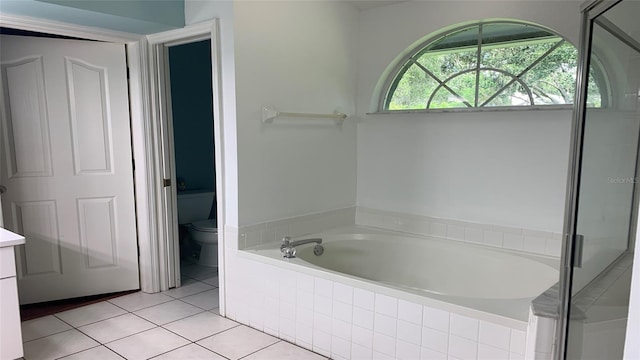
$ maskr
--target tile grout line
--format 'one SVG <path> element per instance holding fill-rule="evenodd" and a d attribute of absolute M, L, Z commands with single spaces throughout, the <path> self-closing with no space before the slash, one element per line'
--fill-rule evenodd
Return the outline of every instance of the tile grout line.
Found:
<path fill-rule="evenodd" d="M 100 346 L 103 346 L 112 352 L 124 359 L 128 359 L 126 357 L 110 347 L 108 345 L 127 338 L 140 334 L 144 332 L 149 331 L 159 328 L 168 331 L 170 330 L 163 328 L 163 327 L 143 318 L 139 317 L 142 319 L 149 322 L 155 326 L 155 327 L 134 333 L 105 343 L 103 343 L 87 335 L 89 337 L 100 344 Z M 181 347 L 176 348 L 154 356 L 155 357 L 163 354 L 177 349 L 183 347 L 182 345 Z M 174 333 L 175 335 L 180 337 L 191 343 L 191 341 L 179 335 Z M 136 314 L 130 313 L 136 316 Z M 183 346 L 185 346 L 190 344 L 187 344 Z M 80 331 L 79 329 L 76 330 Z"/>
<path fill-rule="evenodd" d="M 124 311 L 124 313 L 111 316 L 95 321 L 89 323 L 76 326 L 56 315 L 66 311 L 63 311 L 49 315 L 51 316 L 70 327 L 70 328 L 32 339 L 22 343 L 26 344 L 55 335 L 75 330 L 78 333 L 94 341 L 97 345 L 56 358 L 60 359 L 92 349 L 103 346 L 111 352 L 122 358 L 123 356 L 106 345 L 153 329 L 160 328 L 184 339 L 189 342 L 201 347 L 202 346 L 184 337 L 165 328 L 164 326 L 173 322 L 178 321 L 206 312 L 222 317 L 222 316 L 211 311 L 217 308 L 208 309 L 204 309 L 199 306 L 194 305 L 182 300 L 184 298 L 197 295 L 212 290 L 220 288 L 214 285 L 208 284 L 198 279 L 192 278 L 196 283 L 198 282 L 210 288 L 189 295 L 178 298 L 165 294 L 169 299 L 163 302 L 134 310 L 138 311 L 167 303 L 173 301 L 178 300 L 185 304 L 192 306 L 202 311 L 184 317 L 162 325 L 149 320 L 121 306 L 111 302 L 112 299 L 105 300 L 101 303 L 106 303 Z M 104 343 L 81 330 L 80 328 L 99 323 L 100 322 L 109 320 L 130 314 L 153 325 L 152 328 L 144 330 L 116 339 Z M 230 328 L 211 335 L 212 336 L 242 325 L 238 324 Z M 170 350 L 171 351 L 175 350 L 178 348 Z"/>
<path fill-rule="evenodd" d="M 102 342 L 85 333 L 79 328 L 67 323 L 74 330 L 98 343 L 99 345 L 70 354 L 64 356 L 66 357 L 85 351 L 98 347 L 103 346 L 111 352 L 122 358 L 126 360 L 126 357 L 125 357 L 111 348 L 107 346 L 107 344 L 123 339 L 127 337 L 132 336 L 151 329 L 149 329 L 142 331 L 105 343 Z M 86 326 L 110 319 L 128 314 L 136 315 L 129 311 L 121 308 L 123 310 L 127 313 L 116 316 L 81 326 Z M 113 304 L 114 306 L 118 307 L 117 305 Z M 66 323 L 64 320 L 60 319 L 62 321 Z M 150 320 L 149 322 L 153 324 Z M 142 320 L 149 321 L 144 319 Z"/>
<path fill-rule="evenodd" d="M 215 308 L 217 307 L 215 307 L 211 309 L 206 309 L 201 307 L 187 302 L 181 299 L 175 299 L 181 301 L 186 304 L 196 307 L 205 311 L 209 311 Z M 219 309 L 219 306 L 218 307 Z"/>
<path fill-rule="evenodd" d="M 169 350 L 153 356 L 147 359 L 150 360 L 151 360 L 168 353 L 176 350 L 181 349 L 190 345 L 194 343 L 190 342 L 182 346 Z"/>
<path fill-rule="evenodd" d="M 211 290 L 219 289 L 219 286 L 206 283 L 198 279 L 192 278 L 197 284 L 197 281 L 208 288 L 191 294 L 177 298 L 166 294 L 167 300 L 156 304 L 147 306 L 134 310 L 130 310 L 109 300 L 105 300 L 105 302 L 124 312 L 123 313 L 106 317 L 106 318 L 76 326 L 68 322 L 57 316 L 60 313 L 52 314 L 53 317 L 69 327 L 69 329 L 64 330 L 29 340 L 27 343 L 54 335 L 59 334 L 73 330 L 89 339 L 94 340 L 97 345 L 59 357 L 59 359 L 73 355 L 96 348 L 103 347 L 108 351 L 121 358 L 125 357 L 107 345 L 126 338 L 134 336 L 144 332 L 159 328 L 171 333 L 188 342 L 187 344 L 153 356 L 154 358 L 189 345 L 194 344 L 199 347 L 206 350 L 228 359 L 227 357 L 203 346 L 197 343 L 197 342 L 241 326 L 242 324 L 235 322 L 235 325 L 227 329 L 220 331 L 198 340 L 192 341 L 164 327 L 174 322 L 180 321 L 206 312 L 224 318 L 226 318 L 214 312 L 220 306 L 207 309 L 187 302 L 184 299 L 191 296 L 195 296 Z M 152 326 L 152 328 L 140 331 L 118 338 L 106 342 L 102 342 L 81 330 L 81 328 L 119 317 L 131 314 L 137 318 L 146 322 Z M 165 324 L 158 324 L 143 317 L 136 313 L 136 312 L 163 304 L 177 300 L 187 305 L 191 306 L 202 311 L 177 319 Z M 245 357 L 265 349 L 276 344 L 282 340 L 275 338 L 275 342 L 244 356 Z"/>
<path fill-rule="evenodd" d="M 89 348 L 78 351 L 68 354 L 65 355 L 60 357 L 56 357 L 55 359 L 63 359 L 70 356 L 80 353 L 84 351 L 85 351 L 97 348 L 103 345 L 98 342 L 98 345 L 90 347 Z"/>
<path fill-rule="evenodd" d="M 123 309 L 114 304 L 108 303 L 110 304 L 117 307 L 122 310 L 126 312 L 125 314 L 121 314 L 110 316 L 106 318 L 95 321 L 89 323 L 83 324 L 77 327 L 57 316 L 57 314 L 61 314 L 59 313 L 53 314 L 53 316 L 66 323 L 73 328 L 78 329 L 79 327 L 91 325 L 102 321 L 114 318 L 120 316 L 124 315 L 130 311 Z M 75 309 L 69 310 L 66 311 L 71 311 L 81 309 L 85 307 L 81 307 Z M 87 305 L 87 307 L 93 305 L 95 304 L 89 304 L 91 305 Z M 104 301 L 107 302 L 109 301 Z M 100 303 L 95 303 L 98 304 Z"/>
<path fill-rule="evenodd" d="M 125 360 L 128 360 L 125 357 L 116 352 L 112 349 L 103 344 L 102 346 L 103 346 L 109 351 L 113 353 L 117 356 Z"/>
<path fill-rule="evenodd" d="M 188 343 L 182 346 L 172 349 L 169 350 L 155 356 L 151 357 L 152 358 L 156 357 L 181 348 L 189 345 L 193 343 L 192 341 L 179 334 L 172 332 L 172 331 L 161 326 L 158 326 L 158 327 L 175 335 L 187 341 Z"/>
<path fill-rule="evenodd" d="M 125 308 L 121 306 L 110 302 L 110 300 L 106 300 L 109 302 L 113 305 L 118 307 L 130 313 L 134 313 L 134 312 L 149 308 L 155 306 L 163 304 L 171 301 L 176 300 L 176 299 L 168 295 L 164 295 L 167 296 L 171 299 L 156 304 L 143 307 L 139 309 L 133 310 L 134 311 Z M 160 293 L 153 293 L 156 294 L 163 294 L 162 292 Z M 140 293 L 144 293 L 142 292 L 140 291 Z M 136 294 L 138 293 L 134 293 L 132 294 Z M 147 294 L 149 293 L 145 293 L 143 294 Z M 129 295 L 124 295 L 127 296 Z"/>
<path fill-rule="evenodd" d="M 104 343 L 81 331 L 80 328 L 72 325 L 54 315 L 57 318 L 72 328 L 70 329 L 49 335 L 50 336 L 68 331 L 75 330 L 84 336 L 96 342 L 97 345 L 73 353 L 67 354 L 56 359 L 60 359 L 103 346 L 109 351 L 122 358 L 126 359 L 124 356 L 108 346 L 108 344 L 139 334 L 143 332 L 159 328 L 169 332 L 187 341 L 189 343 L 153 356 L 154 358 L 187 346 L 193 344 L 222 357 L 229 360 L 229 358 L 197 343 L 197 342 L 207 338 L 219 335 L 225 332 L 238 327 L 243 326 L 243 324 L 236 322 L 236 325 L 198 340 L 192 341 L 164 327 L 164 326 L 187 318 L 193 316 L 207 312 L 206 310 L 200 312 L 171 322 L 163 325 L 156 324 L 130 311 L 123 309 L 126 313 L 110 317 L 105 319 L 81 326 L 85 326 L 108 320 L 117 317 L 129 314 L 155 325 L 153 328 L 141 331 Z M 273 343 L 258 349 L 241 357 L 241 359 L 257 353 L 275 345 L 281 342 L 284 342 L 304 350 L 305 351 L 309 351 L 291 342 L 273 337 L 276 341 Z M 216 316 L 223 317 L 217 314 L 213 314 Z M 34 339 L 29 341 L 30 342 L 38 339 Z"/>
<path fill-rule="evenodd" d="M 72 328 L 60 331 L 36 338 L 32 339 L 28 341 L 23 341 L 23 344 L 25 344 L 38 340 L 51 336 L 59 334 L 73 330 L 76 330 L 82 334 L 87 336 L 100 344 L 102 344 L 102 343 L 92 338 L 88 335 L 86 334 L 77 327 L 76 327 L 60 318 L 55 315 L 57 314 L 53 314 L 49 316 L 51 316 L 55 317 L 57 319 L 62 322 L 71 327 Z M 108 318 L 106 319 L 94 322 L 89 324 L 83 325 L 81 326 L 85 326 L 93 324 L 102 321 L 107 320 L 112 318 Z M 120 314 L 122 315 L 117 315 L 120 316 L 125 315 L 127 314 Z"/>
<path fill-rule="evenodd" d="M 160 327 L 189 341 L 193 343 L 195 343 L 199 341 L 201 341 L 210 337 L 218 335 L 223 333 L 227 331 L 242 325 L 243 324 L 237 323 L 238 324 L 232 327 L 215 333 L 193 341 L 189 339 L 170 329 L 164 327 L 164 325 L 163 326 L 158 326 Z M 185 318 L 178 320 L 174 321 L 174 322 L 186 319 L 187 318 Z M 202 313 L 197 313 L 199 314 L 191 315 L 194 316 Z M 167 322 L 166 326 L 172 323 L 168 323 Z"/>
<path fill-rule="evenodd" d="M 52 315 L 54 316 L 54 317 L 71 327 L 72 329 L 76 329 L 76 327 L 64 320 L 57 316 L 58 313 Z"/>
<path fill-rule="evenodd" d="M 98 340 L 91 337 L 90 335 L 83 332 L 79 329 L 76 329 L 79 331 L 98 342 L 103 345 L 111 344 L 112 343 L 132 336 L 137 335 L 144 332 L 152 330 L 161 326 L 155 324 L 145 319 L 142 319 L 149 322 L 154 325 L 154 327 L 144 330 L 133 333 L 107 342 L 103 342 L 99 341 Z"/>
<path fill-rule="evenodd" d="M 283 339 L 278 339 L 281 341 L 279 342 L 284 342 L 294 346 L 303 350 L 319 356 L 327 359 L 331 360 L 331 357 L 325 357 L 322 355 L 311 350 L 305 348 L 297 344 Z M 270 346 L 276 345 L 275 344 L 275 343 L 271 345 Z"/>
<path fill-rule="evenodd" d="M 222 357 L 225 359 L 229 359 L 230 360 L 230 358 L 223 355 L 213 350 L 207 348 L 201 345 L 194 342 L 194 344 L 206 350 L 213 352 L 213 353 Z"/>
<path fill-rule="evenodd" d="M 119 353 L 115 350 L 110 347 L 106 344 L 102 344 L 104 347 L 108 349 L 112 352 L 124 359 L 128 359 L 125 356 Z"/>
<path fill-rule="evenodd" d="M 67 329 L 63 330 L 53 333 L 43 336 L 38 337 L 27 341 L 23 341 L 23 344 L 29 343 L 34 341 L 38 340 L 51 336 L 63 333 L 64 332 L 75 329 L 74 327 L 71 327 L 71 329 Z M 67 325 L 71 326 L 68 324 L 67 324 Z"/>
<path fill-rule="evenodd" d="M 80 351 L 71 354 L 65 355 L 65 357 L 73 355 L 96 347 L 103 346 L 110 351 L 122 358 L 127 359 L 124 356 L 108 346 L 106 345 L 135 335 L 151 330 L 162 327 L 136 314 L 118 306 L 114 304 L 113 305 L 127 312 L 126 313 L 115 316 L 91 323 L 77 327 L 67 324 L 72 327 L 72 330 L 75 330 L 93 340 L 99 344 L 99 345 Z M 82 331 L 80 328 L 86 326 L 94 324 L 121 316 L 128 315 L 126 314 L 130 314 L 150 323 L 154 325 L 153 328 L 141 331 L 107 342 L 103 342 Z M 64 322 L 61 318 L 60 320 Z"/>
<path fill-rule="evenodd" d="M 243 356 L 237 359 L 239 360 L 243 359 L 249 356 L 257 353 L 268 348 L 277 344 L 280 342 L 284 341 L 278 338 L 274 337 L 277 341 L 273 343 L 263 347 L 250 353 Z M 270 334 L 269 336 L 271 336 Z"/>
<path fill-rule="evenodd" d="M 208 291 L 216 289 L 218 287 L 212 287 L 214 286 L 205 283 L 201 283 L 209 287 L 211 287 L 210 289 L 206 289 L 195 293 L 179 297 L 175 297 L 171 295 L 166 294 L 166 292 L 162 292 L 159 294 L 164 294 L 174 299 L 175 300 L 180 300 L 183 298 L 184 298 L 197 295 L 205 292 Z M 176 289 L 181 289 L 179 288 L 173 288 L 171 289 L 166 291 L 170 291 Z"/>
<path fill-rule="evenodd" d="M 188 315 L 185 316 L 171 321 L 163 324 L 159 324 L 155 322 L 135 314 L 136 315 L 149 322 L 159 327 L 163 327 L 163 326 L 171 323 L 177 321 L 185 319 L 189 317 L 197 315 L 208 311 L 195 307 L 200 311 L 196 313 Z"/>

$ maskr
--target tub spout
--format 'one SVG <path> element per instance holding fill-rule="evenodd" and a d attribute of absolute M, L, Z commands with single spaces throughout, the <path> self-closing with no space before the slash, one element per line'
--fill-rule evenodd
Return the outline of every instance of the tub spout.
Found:
<path fill-rule="evenodd" d="M 295 247 L 301 245 L 312 243 L 317 243 L 318 245 L 322 243 L 322 238 L 315 238 L 292 241 L 289 236 L 283 238 L 281 248 L 280 248 L 282 255 L 286 258 L 295 258 L 296 251 Z"/>

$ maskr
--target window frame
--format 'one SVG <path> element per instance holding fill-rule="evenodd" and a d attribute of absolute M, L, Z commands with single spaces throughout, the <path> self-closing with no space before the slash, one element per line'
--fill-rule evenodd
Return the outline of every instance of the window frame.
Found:
<path fill-rule="evenodd" d="M 483 26 L 491 24 L 505 24 L 526 25 L 538 28 L 560 38 L 560 42 L 569 44 L 575 48 L 575 45 L 562 35 L 548 28 L 541 25 L 524 21 L 510 20 L 489 20 L 464 23 L 438 32 L 422 41 L 408 50 L 405 55 L 401 57 L 389 72 L 384 82 L 379 95 L 375 113 L 384 114 L 413 113 L 421 113 L 464 112 L 503 111 L 557 110 L 562 110 L 573 109 L 573 104 L 544 104 L 500 106 L 477 106 L 469 107 L 422 109 L 405 109 L 393 110 L 385 109 L 386 104 L 395 88 L 392 88 L 396 79 L 400 76 L 402 78 L 408 69 L 407 63 L 417 56 L 429 45 L 453 33 L 475 26 Z M 602 108 L 605 106 L 605 99 L 609 97 L 605 89 L 605 93 L 601 93 L 603 100 Z M 482 43 L 477 44 L 478 54 L 478 58 L 481 56 L 480 51 L 482 51 Z M 436 90 L 429 95 L 429 98 L 434 97 Z M 542 57 L 542 59 L 551 54 L 550 52 Z M 483 34 L 479 33 L 480 39 Z M 477 91 L 477 84 L 474 90 Z M 607 83 L 606 78 L 604 82 Z"/>

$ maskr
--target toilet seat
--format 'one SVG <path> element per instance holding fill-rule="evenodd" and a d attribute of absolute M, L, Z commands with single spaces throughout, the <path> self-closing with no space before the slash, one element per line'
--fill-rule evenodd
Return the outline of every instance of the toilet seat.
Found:
<path fill-rule="evenodd" d="M 191 227 L 195 230 L 203 232 L 212 232 L 216 233 L 218 232 L 216 220 L 210 219 L 206 219 L 208 220 L 204 220 L 193 222 Z"/>

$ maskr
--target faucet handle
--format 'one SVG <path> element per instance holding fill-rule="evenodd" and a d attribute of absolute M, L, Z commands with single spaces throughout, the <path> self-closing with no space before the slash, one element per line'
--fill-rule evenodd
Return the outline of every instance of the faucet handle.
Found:
<path fill-rule="evenodd" d="M 282 244 L 280 248 L 281 254 L 282 254 L 284 258 L 295 258 L 296 252 L 296 251 L 295 247 L 289 245 L 291 244 L 290 239 L 292 239 L 288 236 L 285 236 L 282 240 Z"/>
<path fill-rule="evenodd" d="M 296 252 L 296 248 L 292 247 L 286 247 L 286 246 L 281 248 L 281 254 L 282 254 L 284 258 L 295 258 Z"/>

